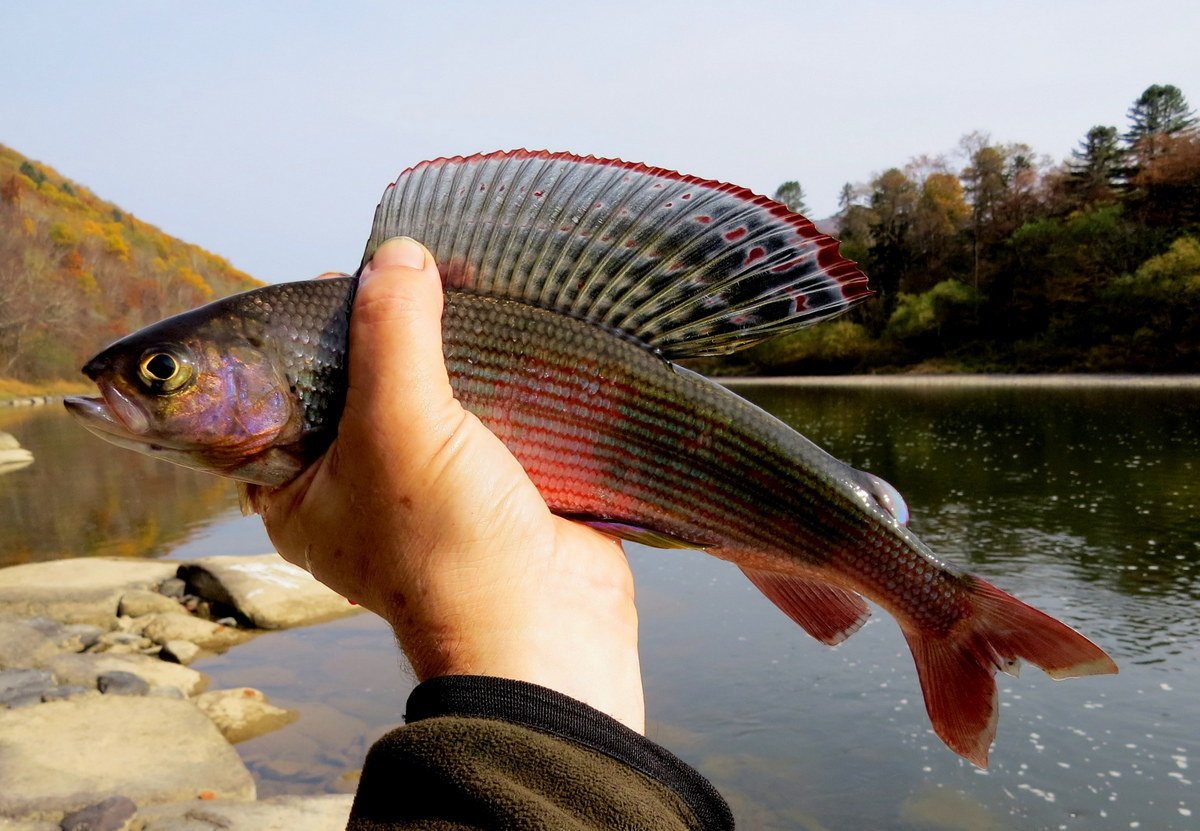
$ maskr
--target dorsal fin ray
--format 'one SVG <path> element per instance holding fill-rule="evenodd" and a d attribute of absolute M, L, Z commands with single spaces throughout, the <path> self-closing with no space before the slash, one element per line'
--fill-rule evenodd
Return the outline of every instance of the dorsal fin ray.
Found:
<path fill-rule="evenodd" d="M 398 234 L 414 237 L 431 247 L 447 288 L 517 300 L 622 330 L 669 358 L 725 354 L 837 314 L 871 293 L 860 270 L 837 253 L 837 242 L 800 215 L 743 188 L 634 163 L 542 151 L 517 151 L 430 160 L 403 172 L 381 199 L 363 260 L 364 265 L 383 241 Z"/>

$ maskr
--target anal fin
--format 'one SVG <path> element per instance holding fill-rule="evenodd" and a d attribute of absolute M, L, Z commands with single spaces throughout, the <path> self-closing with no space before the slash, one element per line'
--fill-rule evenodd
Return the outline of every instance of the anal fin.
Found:
<path fill-rule="evenodd" d="M 860 629 L 869 616 L 870 610 L 863 598 L 855 593 L 818 580 L 808 579 L 785 573 L 741 567 L 742 571 L 759 590 L 790 618 L 816 639 L 828 645 L 836 645 Z"/>

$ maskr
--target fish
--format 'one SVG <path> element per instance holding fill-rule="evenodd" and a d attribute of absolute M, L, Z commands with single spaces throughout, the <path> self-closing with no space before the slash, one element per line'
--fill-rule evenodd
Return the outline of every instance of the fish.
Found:
<path fill-rule="evenodd" d="M 678 361 L 730 353 L 840 314 L 872 295 L 867 278 L 812 221 L 746 188 L 636 163 L 556 152 L 517 150 L 437 159 L 414 165 L 388 186 L 377 208 L 362 262 L 355 274 L 266 286 L 163 320 L 110 345 L 82 368 L 101 396 L 69 398 L 65 405 L 86 428 L 112 443 L 185 466 L 257 485 L 282 486 L 320 456 L 334 439 L 347 388 L 347 344 L 357 277 L 383 241 L 402 234 L 422 241 L 435 257 L 444 283 L 443 350 L 455 396 L 500 438 L 520 462 L 553 512 L 618 538 L 661 548 L 697 549 L 731 562 L 790 619 L 823 644 L 837 645 L 864 625 L 873 602 L 896 620 L 911 650 L 930 722 L 948 748 L 983 768 L 997 731 L 996 671 L 1014 673 L 1023 659 L 1056 678 L 1118 672 L 1104 650 L 1063 623 L 936 556 L 908 527 L 909 508 L 894 486 L 833 457 L 791 427 Z"/>

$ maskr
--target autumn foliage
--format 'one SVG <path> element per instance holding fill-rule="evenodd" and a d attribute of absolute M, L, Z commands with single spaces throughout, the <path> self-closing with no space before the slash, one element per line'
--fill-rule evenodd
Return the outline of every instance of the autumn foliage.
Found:
<path fill-rule="evenodd" d="M 767 343 L 704 369 L 740 373 L 894 372 L 899 371 L 1200 372 L 1200 129 L 1180 89 L 1154 84 L 1129 109 L 1130 130 L 1122 134 L 1113 126 L 1091 127 L 1068 162 L 1055 163 L 1022 144 L 1000 144 L 977 132 L 964 137 L 952 155 L 917 158 L 842 189 L 841 210 L 829 221 L 845 255 L 857 261 L 870 278 L 877 295 L 832 326 L 825 324 Z"/>
<path fill-rule="evenodd" d="M 174 238 L 105 201 L 51 169 L 0 144 L 0 376 L 27 382 L 79 377 L 79 367 L 105 344 L 150 322 L 224 295 L 262 285 L 218 256 Z"/>

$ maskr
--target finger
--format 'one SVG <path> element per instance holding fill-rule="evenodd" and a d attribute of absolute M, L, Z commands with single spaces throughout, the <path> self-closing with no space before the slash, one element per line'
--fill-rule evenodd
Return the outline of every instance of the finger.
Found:
<path fill-rule="evenodd" d="M 404 424 L 409 434 L 428 435 L 428 430 L 437 433 L 455 404 L 443 354 L 441 324 L 443 289 L 434 259 L 424 247 L 408 237 L 390 239 L 380 246 L 361 276 L 351 319 L 348 406 L 362 412 L 376 427 L 383 424 Z"/>

